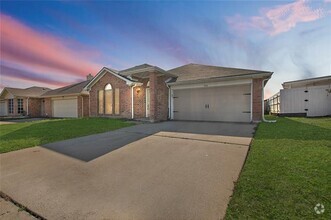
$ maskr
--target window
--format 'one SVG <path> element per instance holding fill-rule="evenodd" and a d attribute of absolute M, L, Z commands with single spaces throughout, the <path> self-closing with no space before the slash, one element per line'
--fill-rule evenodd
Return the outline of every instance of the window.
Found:
<path fill-rule="evenodd" d="M 17 104 L 18 114 L 22 114 L 23 112 L 23 99 L 17 99 Z"/>
<path fill-rule="evenodd" d="M 113 112 L 113 97 L 112 86 L 109 84 L 108 83 L 105 87 L 105 114 L 112 114 Z"/>
<path fill-rule="evenodd" d="M 117 116 L 120 112 L 119 107 L 120 109 L 119 102 L 119 88 L 115 88 L 115 113 Z"/>
<path fill-rule="evenodd" d="M 98 93 L 98 113 L 100 114 L 104 114 L 104 92 L 103 90 L 99 90 Z"/>
<path fill-rule="evenodd" d="M 117 88 L 113 89 L 111 85 L 112 84 L 107 84 L 104 88 L 104 90 L 99 90 L 98 93 L 98 114 L 106 114 L 110 115 L 115 114 L 119 114 L 120 110 L 118 109 L 120 108 L 119 101 L 119 89 Z"/>
<path fill-rule="evenodd" d="M 14 112 L 14 100 L 13 99 L 9 99 L 8 102 L 8 112 L 9 114 L 13 114 Z"/>

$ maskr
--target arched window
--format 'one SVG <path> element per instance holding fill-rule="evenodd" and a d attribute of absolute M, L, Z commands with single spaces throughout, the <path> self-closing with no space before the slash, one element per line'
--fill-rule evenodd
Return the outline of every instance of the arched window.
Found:
<path fill-rule="evenodd" d="M 113 93 L 112 86 L 109 84 L 108 83 L 105 87 L 105 97 L 104 95 L 105 101 L 105 114 L 113 114 Z"/>
<path fill-rule="evenodd" d="M 119 115 L 120 113 L 120 108 L 119 97 L 120 95 L 119 88 L 112 89 L 114 88 L 110 85 L 112 84 L 107 84 L 104 88 L 104 89 L 98 91 L 98 113 L 101 115 L 105 114 L 110 115 L 114 115 L 112 114 Z"/>
<path fill-rule="evenodd" d="M 109 84 L 108 83 L 105 87 L 105 90 L 112 90 L 112 86 Z"/>

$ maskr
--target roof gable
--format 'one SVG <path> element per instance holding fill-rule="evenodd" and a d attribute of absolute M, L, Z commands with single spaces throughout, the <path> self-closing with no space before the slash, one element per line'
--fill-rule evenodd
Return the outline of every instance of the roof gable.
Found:
<path fill-rule="evenodd" d="M 119 71 L 119 73 L 123 74 L 124 75 L 130 75 L 126 73 L 130 73 L 136 71 L 142 70 L 148 68 L 153 68 L 154 66 L 145 63 L 145 64 L 138 65 L 130 68 Z"/>
<path fill-rule="evenodd" d="M 96 75 L 84 88 L 84 90 L 88 90 L 97 82 L 107 73 L 109 73 L 125 81 L 127 85 L 131 85 L 131 84 L 135 83 L 135 81 L 128 78 L 122 75 L 118 74 L 118 71 L 115 70 L 110 68 L 104 67 L 96 74 Z"/>

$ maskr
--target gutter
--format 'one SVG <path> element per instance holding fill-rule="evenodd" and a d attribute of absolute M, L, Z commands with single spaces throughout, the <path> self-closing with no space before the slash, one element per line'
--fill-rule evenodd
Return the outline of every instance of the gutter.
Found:
<path fill-rule="evenodd" d="M 73 93 L 71 94 L 62 94 L 50 95 L 46 96 L 48 95 L 39 97 L 42 98 L 52 98 L 55 97 L 53 98 L 58 97 L 75 96 L 79 96 L 84 94 L 80 93 Z"/>
<path fill-rule="evenodd" d="M 269 77 L 273 74 L 270 72 L 266 72 L 264 73 L 246 74 L 242 75 L 238 75 L 232 76 L 234 75 L 228 76 L 214 77 L 204 78 L 194 79 L 182 81 L 178 81 L 169 83 L 166 84 L 170 85 L 182 85 L 189 84 L 206 83 L 218 81 L 229 81 L 243 79 L 251 79 L 263 77 Z"/>
<path fill-rule="evenodd" d="M 262 82 L 262 121 L 265 122 L 270 123 L 274 123 L 278 121 L 275 120 L 266 120 L 264 114 L 264 85 L 265 85 L 264 83 L 271 78 L 266 78 L 268 79 L 263 79 Z"/>

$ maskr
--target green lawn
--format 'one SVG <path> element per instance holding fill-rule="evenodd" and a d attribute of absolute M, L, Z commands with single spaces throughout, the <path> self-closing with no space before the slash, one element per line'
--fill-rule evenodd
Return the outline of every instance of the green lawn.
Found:
<path fill-rule="evenodd" d="M 133 123 L 127 122 L 119 119 L 99 118 L 84 118 L 82 119 L 55 119 L 20 123 L 14 124 L 0 125 L 0 153 L 3 153 L 44 144 L 67 139 L 114 130 L 133 125 Z"/>
<path fill-rule="evenodd" d="M 331 219 L 331 118 L 277 118 L 277 123 L 260 123 L 256 133 L 244 167 L 239 179 L 236 184 L 234 194 L 227 210 L 226 219 Z M 325 213 L 318 215 L 315 213 L 314 208 L 317 203 L 322 203 L 325 208 Z"/>

